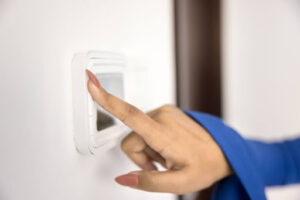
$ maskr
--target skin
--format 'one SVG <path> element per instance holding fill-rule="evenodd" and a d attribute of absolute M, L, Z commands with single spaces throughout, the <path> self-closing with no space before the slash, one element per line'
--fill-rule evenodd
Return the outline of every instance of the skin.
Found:
<path fill-rule="evenodd" d="M 89 78 L 88 84 L 88 89 L 93 99 L 102 107 L 120 120 L 133 130 L 121 143 L 121 147 L 125 154 L 136 164 L 143 170 L 133 172 L 117 177 L 116 180 L 119 184 L 142 190 L 154 192 L 163 192 L 181 194 L 202 190 L 211 186 L 217 181 L 232 174 L 232 170 L 220 148 L 206 130 L 201 126 L 176 107 L 172 105 L 165 105 L 146 114 L 134 106 L 114 96 L 106 91 L 91 72 L 87 71 Z M 164 171 L 158 171 L 154 163 L 159 163 L 167 169 Z"/>

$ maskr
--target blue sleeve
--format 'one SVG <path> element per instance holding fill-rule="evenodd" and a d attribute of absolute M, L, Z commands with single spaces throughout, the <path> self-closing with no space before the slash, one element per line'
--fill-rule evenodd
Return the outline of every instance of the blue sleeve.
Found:
<path fill-rule="evenodd" d="M 257 141 L 244 139 L 234 130 L 228 126 L 219 118 L 208 114 L 189 111 L 185 111 L 188 115 L 200 124 L 209 132 L 220 147 L 235 172 L 235 174 L 218 182 L 212 197 L 213 200 L 229 200 L 247 199 L 264 200 L 266 199 L 264 191 L 266 186 L 282 185 L 296 183 L 300 183 L 300 139 L 291 140 L 278 143 L 265 143 Z"/>

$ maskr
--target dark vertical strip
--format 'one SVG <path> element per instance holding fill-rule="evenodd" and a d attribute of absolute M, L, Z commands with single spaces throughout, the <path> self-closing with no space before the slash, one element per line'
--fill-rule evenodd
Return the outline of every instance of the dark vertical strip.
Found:
<path fill-rule="evenodd" d="M 179 72 L 180 72 L 179 68 L 179 64 L 178 64 L 180 60 L 178 55 L 180 51 L 179 50 L 179 46 L 181 46 L 177 43 L 179 43 L 178 38 L 179 33 L 178 28 L 179 30 L 178 24 L 180 20 L 179 11 L 179 4 L 178 0 L 174 0 L 174 7 L 173 5 L 174 13 L 174 17 L 173 15 L 174 23 L 174 31 L 175 39 L 174 43 L 175 51 L 175 60 L 176 74 L 175 72 L 176 80 L 176 102 L 178 106 L 181 104 L 180 100 L 180 96 L 179 91 L 180 83 L 179 78 L 180 80 Z M 178 200 L 183 200 L 179 198 Z"/>
<path fill-rule="evenodd" d="M 221 117 L 221 31 L 221 26 L 220 22 L 221 10 L 221 4 L 220 0 L 174 0 L 175 40 L 176 70 L 177 102 L 179 107 L 183 109 L 196 110 L 213 114 Z M 209 199 L 214 188 L 212 187 L 200 192 L 196 198 L 202 200 Z M 178 200 L 184 200 L 184 195 L 178 196 Z"/>
<path fill-rule="evenodd" d="M 178 104 L 182 109 L 197 110 L 214 114 L 220 116 L 221 114 L 221 77 L 220 54 L 221 50 L 220 33 L 220 0 L 174 0 L 175 18 L 175 39 L 177 74 L 177 100 Z"/>

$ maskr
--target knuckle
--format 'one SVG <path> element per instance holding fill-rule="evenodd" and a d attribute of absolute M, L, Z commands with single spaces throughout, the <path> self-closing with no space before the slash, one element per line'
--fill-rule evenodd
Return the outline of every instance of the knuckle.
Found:
<path fill-rule="evenodd" d="M 175 106 L 171 104 L 167 104 L 163 105 L 160 109 L 162 111 L 169 111 L 175 108 Z"/>
<path fill-rule="evenodd" d="M 125 152 L 128 152 L 129 136 L 128 136 L 121 141 L 121 145 L 120 145 L 122 150 Z"/>
<path fill-rule="evenodd" d="M 129 115 L 135 115 L 137 112 L 138 111 L 136 107 L 132 106 L 128 106 L 127 109 L 128 116 Z"/>
<path fill-rule="evenodd" d="M 126 122 L 128 119 L 129 118 L 135 115 L 137 115 L 138 111 L 138 109 L 133 106 L 128 106 L 125 108 L 125 112 L 121 115 L 120 119 L 122 120 L 120 121 Z"/>
<path fill-rule="evenodd" d="M 169 118 L 169 113 L 165 112 L 159 112 L 154 116 L 154 120 L 155 119 L 158 121 L 164 121 L 164 120 Z"/>
<path fill-rule="evenodd" d="M 129 154 L 133 152 L 141 152 L 146 147 L 144 141 L 135 133 L 133 132 L 128 135 L 122 140 L 120 145 L 122 150 L 127 154 Z"/>

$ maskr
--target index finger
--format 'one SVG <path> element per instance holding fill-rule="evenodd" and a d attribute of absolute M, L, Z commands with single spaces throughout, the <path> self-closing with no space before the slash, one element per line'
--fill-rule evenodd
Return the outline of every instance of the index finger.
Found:
<path fill-rule="evenodd" d="M 107 111 L 119 119 L 125 124 L 132 129 L 137 133 L 143 137 L 148 142 L 153 143 L 153 140 L 157 140 L 158 136 L 159 129 L 162 127 L 155 121 L 150 118 L 150 117 L 134 106 L 130 104 L 107 92 L 100 84 L 97 78 L 91 72 L 87 70 L 88 75 L 90 80 L 88 82 L 88 89 L 93 99 L 102 107 Z"/>

